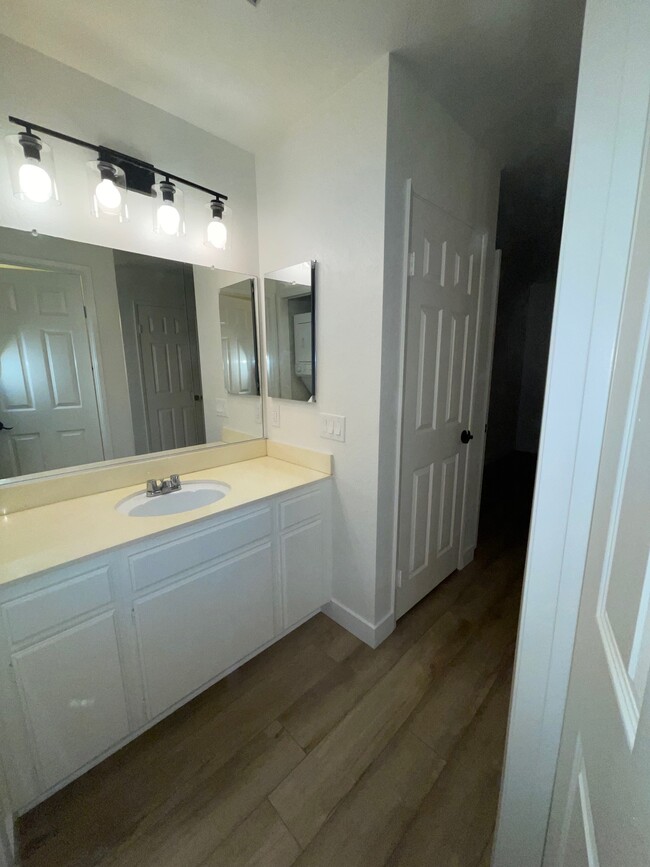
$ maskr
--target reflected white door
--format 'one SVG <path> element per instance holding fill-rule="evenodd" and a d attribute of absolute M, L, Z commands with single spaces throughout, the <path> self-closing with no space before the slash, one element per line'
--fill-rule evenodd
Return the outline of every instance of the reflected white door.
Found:
<path fill-rule="evenodd" d="M 72 274 L 23 268 L 3 267 L 0 271 L 0 420 L 6 428 L 0 431 L 0 477 L 9 477 L 103 460 L 104 456 L 80 277 Z"/>
<path fill-rule="evenodd" d="M 187 314 L 185 308 L 137 305 L 140 348 L 148 429 L 149 451 L 159 451 L 191 446 L 199 443 L 196 419 L 194 386 L 191 361 Z"/>
<path fill-rule="evenodd" d="M 593 515 L 575 647 L 544 863 L 549 867 L 583 865 L 590 867 L 639 867 L 650 864 L 650 691 L 647 684 L 650 667 L 650 364 L 650 182 L 647 150 L 646 165 L 629 267 Z"/>
<path fill-rule="evenodd" d="M 224 368 L 224 381 L 227 392 L 231 394 L 253 395 L 257 393 L 255 378 L 255 341 L 251 299 L 221 291 L 219 305 L 221 324 L 222 353 Z"/>
<path fill-rule="evenodd" d="M 455 219 L 426 200 L 414 195 L 412 200 L 410 276 L 408 280 L 399 505 L 396 616 L 400 617 L 458 566 L 466 464 L 471 443 L 461 441 L 469 423 L 472 380 L 477 328 L 482 241 L 469 226 Z"/>

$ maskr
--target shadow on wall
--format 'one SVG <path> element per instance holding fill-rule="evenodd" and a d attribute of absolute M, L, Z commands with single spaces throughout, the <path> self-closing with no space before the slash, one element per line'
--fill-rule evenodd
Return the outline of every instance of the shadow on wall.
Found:
<path fill-rule="evenodd" d="M 568 171 L 569 150 L 567 146 L 548 156 L 532 158 L 502 171 L 496 246 L 503 251 L 495 340 L 486 453 L 486 466 L 517 450 L 532 453 L 538 450 L 546 372 Z"/>

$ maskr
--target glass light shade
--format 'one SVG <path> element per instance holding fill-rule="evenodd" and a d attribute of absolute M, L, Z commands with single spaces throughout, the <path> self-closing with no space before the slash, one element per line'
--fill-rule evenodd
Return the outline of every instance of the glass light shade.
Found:
<path fill-rule="evenodd" d="M 184 210 L 184 202 L 182 193 L 175 184 L 164 181 L 153 186 L 152 193 L 154 230 L 164 236 L 172 237 L 185 235 Z"/>
<path fill-rule="evenodd" d="M 89 187 L 91 196 L 93 214 L 98 218 L 107 218 L 121 222 L 128 220 L 128 209 L 126 179 L 122 169 L 104 160 L 94 160 L 87 163 Z"/>
<path fill-rule="evenodd" d="M 230 248 L 230 218 L 231 212 L 229 208 L 224 207 L 221 217 L 216 214 L 212 208 L 212 203 L 207 207 L 210 209 L 211 217 L 206 225 L 205 234 L 205 244 L 211 248 L 221 252 Z"/>
<path fill-rule="evenodd" d="M 58 203 L 58 195 L 55 177 L 55 169 L 51 148 L 37 136 L 23 132 L 5 137 L 12 188 L 15 196 L 26 202 L 38 204 Z"/>
<path fill-rule="evenodd" d="M 214 218 L 207 224 L 207 240 L 210 245 L 219 250 L 226 250 L 228 235 L 227 227 L 221 219 Z"/>

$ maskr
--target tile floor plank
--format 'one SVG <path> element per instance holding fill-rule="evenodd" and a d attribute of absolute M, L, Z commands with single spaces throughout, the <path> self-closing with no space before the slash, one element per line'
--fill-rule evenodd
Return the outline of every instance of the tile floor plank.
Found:
<path fill-rule="evenodd" d="M 447 759 L 463 732 L 471 723 L 496 679 L 498 670 L 506 656 L 512 659 L 520 601 L 518 592 L 512 593 L 498 601 L 490 610 L 487 617 L 470 641 L 449 664 L 414 712 L 408 723 L 409 729 L 443 759 Z"/>
<path fill-rule="evenodd" d="M 473 867 L 479 862 L 492 835 L 498 799 L 510 688 L 511 666 L 502 670 L 472 723 L 462 737 L 433 786 L 420 805 L 416 816 L 386 863 L 394 867 L 421 867 L 426 864 L 448 867 Z"/>
<path fill-rule="evenodd" d="M 203 863 L 203 867 L 290 867 L 295 861 L 300 852 L 300 848 L 268 801 L 263 801 L 258 807 Z"/>
<path fill-rule="evenodd" d="M 371 689 L 362 698 L 344 718 L 307 756 L 303 762 L 270 794 L 269 799 L 293 835 L 303 848 L 310 842 L 338 803 L 352 788 L 369 765 L 379 754 L 415 708 L 431 681 L 431 671 L 442 664 L 467 638 L 467 624 L 459 620 L 455 614 L 447 612 L 403 655 L 398 663 Z"/>
<path fill-rule="evenodd" d="M 381 867 L 385 862 L 414 816 L 420 803 L 432 786 L 444 766 L 444 762 L 434 755 L 432 751 L 403 727 L 351 791 L 340 803 L 332 815 L 296 862 L 301 867 L 330 867 L 335 864 L 350 867 Z"/>
<path fill-rule="evenodd" d="M 191 784 L 176 792 L 157 810 L 150 814 L 134 834 L 101 863 L 102 867 L 175 867 L 198 867 L 208 856 L 266 797 L 289 772 L 301 762 L 305 754 L 279 723 L 274 722 L 263 733 L 252 740 L 227 763 L 212 770 L 208 762 Z"/>

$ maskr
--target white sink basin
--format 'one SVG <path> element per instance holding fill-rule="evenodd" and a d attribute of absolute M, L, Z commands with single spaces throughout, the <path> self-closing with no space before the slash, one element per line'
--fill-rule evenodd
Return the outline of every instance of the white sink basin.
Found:
<path fill-rule="evenodd" d="M 189 511 L 209 505 L 223 498 L 230 490 L 230 486 L 220 482 L 198 480 L 191 482 L 183 482 L 180 490 L 157 496 L 147 497 L 145 492 L 140 492 L 129 496 L 118 502 L 115 507 L 118 512 L 134 517 L 151 517 L 175 514 Z"/>

